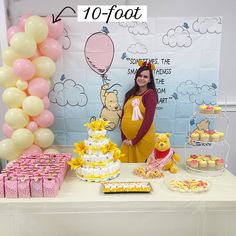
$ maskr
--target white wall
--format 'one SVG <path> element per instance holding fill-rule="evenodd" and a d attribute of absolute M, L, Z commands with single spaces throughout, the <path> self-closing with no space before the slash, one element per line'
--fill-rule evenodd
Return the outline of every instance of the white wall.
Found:
<path fill-rule="evenodd" d="M 110 0 L 100 1 L 85 0 L 81 1 L 71 0 L 64 1 L 60 0 L 42 0 L 38 1 L 34 0 L 7 0 L 10 15 L 9 16 L 9 20 L 13 23 L 17 22 L 19 16 L 25 13 L 30 13 L 42 15 L 47 15 L 53 13 L 59 13 L 62 8 L 66 6 L 70 6 L 74 8 L 80 4 L 89 4 L 93 5 L 98 4 L 117 4 L 148 5 L 148 17 L 161 16 L 165 17 L 176 16 L 223 16 L 223 28 L 221 53 L 220 74 L 220 79 L 219 88 L 227 94 L 228 103 L 230 106 L 228 107 L 230 120 L 231 120 L 230 125 L 229 133 L 227 138 L 231 146 L 231 150 L 229 160 L 229 168 L 236 176 L 236 159 L 234 159 L 236 152 L 236 146 L 234 142 L 236 139 L 236 96 L 235 92 L 236 84 L 235 72 L 236 64 L 236 47 L 235 43 L 236 35 L 236 0 L 175 0 L 177 1 L 169 0 L 124 0 L 114 1 Z M 4 113 L 3 104 L 0 101 L 0 124 L 2 124 Z M 0 30 L 4 29 L 3 21 L 0 21 Z M 70 15 L 70 11 L 66 11 L 64 15 Z M 184 150 L 177 150 L 182 154 Z M 224 102 L 220 97 L 220 101 Z"/>

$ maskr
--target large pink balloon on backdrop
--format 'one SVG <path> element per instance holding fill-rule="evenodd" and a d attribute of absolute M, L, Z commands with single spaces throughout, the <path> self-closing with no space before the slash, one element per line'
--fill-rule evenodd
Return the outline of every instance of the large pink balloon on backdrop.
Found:
<path fill-rule="evenodd" d="M 4 123 L 2 128 L 4 136 L 8 138 L 11 138 L 12 135 L 14 131 L 15 130 L 8 125 L 9 124 Z"/>
<path fill-rule="evenodd" d="M 17 59 L 14 63 L 12 68 L 14 73 L 22 80 L 27 80 L 31 79 L 34 75 L 36 70 L 35 69 L 35 65 L 28 59 Z"/>
<path fill-rule="evenodd" d="M 38 77 L 40 78 L 35 78 L 30 81 L 28 85 L 28 91 L 30 95 L 37 96 L 41 98 L 43 98 L 48 95 L 50 87 L 48 80 Z"/>
<path fill-rule="evenodd" d="M 112 41 L 110 37 L 106 34 L 102 32 L 98 32 L 93 34 L 87 39 L 85 46 L 84 53 L 85 51 L 85 57 L 88 64 L 92 70 L 101 75 L 104 75 L 109 69 L 113 60 L 114 54 L 114 46 Z"/>
<path fill-rule="evenodd" d="M 12 27 L 8 28 L 7 33 L 7 38 L 9 43 L 11 39 L 14 34 L 19 32 L 23 32 L 23 29 L 21 27 L 17 26 L 10 26 Z"/>
<path fill-rule="evenodd" d="M 57 21 L 59 22 L 52 23 L 52 16 L 48 16 L 44 18 L 48 25 L 48 29 L 49 29 L 48 33 L 48 37 L 50 38 L 54 38 L 56 39 L 60 37 L 63 33 L 64 27 L 64 25 L 62 21 Z"/>
<path fill-rule="evenodd" d="M 40 51 L 43 56 L 47 56 L 54 60 L 55 61 L 60 58 L 63 52 L 63 50 L 61 45 L 56 39 L 50 38 L 46 38 L 42 43 L 38 45 Z"/>
<path fill-rule="evenodd" d="M 51 126 L 53 124 L 54 120 L 54 115 L 48 110 L 44 110 L 39 116 L 33 117 L 33 120 L 37 123 L 39 127 L 45 128 Z"/>
<path fill-rule="evenodd" d="M 50 101 L 48 97 L 46 96 L 42 99 L 43 101 L 45 110 L 46 108 L 47 110 L 50 106 Z"/>
<path fill-rule="evenodd" d="M 42 153 L 42 149 L 38 146 L 34 144 L 32 144 L 29 148 L 25 149 L 22 154 L 25 155 L 34 155 L 41 154 Z"/>

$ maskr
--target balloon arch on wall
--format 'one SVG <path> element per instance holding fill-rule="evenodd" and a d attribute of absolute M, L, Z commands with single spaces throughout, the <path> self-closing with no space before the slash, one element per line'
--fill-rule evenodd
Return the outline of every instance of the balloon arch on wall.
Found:
<path fill-rule="evenodd" d="M 2 95 L 2 100 L 9 108 L 5 115 L 5 122 L 3 125 L 3 133 L 5 137 L 0 143 L 0 158 L 7 160 L 13 160 L 22 154 L 54 153 L 58 151 L 50 148 L 54 140 L 54 133 L 48 128 L 54 123 L 54 116 L 49 110 L 50 103 L 48 96 L 50 88 L 50 79 L 55 72 L 56 68 L 55 62 L 59 59 L 63 52 L 62 45 L 58 42 L 58 38 L 63 34 L 64 27 L 62 21 L 52 23 L 52 16 L 44 17 L 27 15 L 21 16 L 18 25 L 10 27 L 7 32 L 9 47 L 4 50 L 2 54 L 4 66 L 0 68 L 0 86 L 5 89 Z"/>

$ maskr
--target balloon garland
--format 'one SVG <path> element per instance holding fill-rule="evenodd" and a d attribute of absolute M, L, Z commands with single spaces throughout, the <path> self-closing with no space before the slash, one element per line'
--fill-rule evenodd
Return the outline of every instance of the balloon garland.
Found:
<path fill-rule="evenodd" d="M 50 88 L 50 78 L 54 75 L 56 68 L 55 62 L 61 57 L 63 51 L 62 46 L 57 39 L 63 34 L 64 27 L 62 20 L 52 24 L 52 17 L 48 16 L 44 18 L 39 16 L 32 16 L 27 14 L 20 17 L 18 25 L 10 27 L 7 32 L 9 47 L 4 50 L 2 55 L 4 66 L 0 68 L 0 86 L 5 89 L 2 95 L 3 103 L 7 105 L 9 109 L 5 115 L 5 122 L 2 129 L 3 133 L 6 138 L 0 141 L 0 158 L 7 160 L 14 160 L 22 154 L 38 154 L 43 152 L 52 153 L 58 153 L 55 149 L 50 148 L 54 140 L 54 134 L 49 128 L 54 122 L 54 115 L 48 109 L 50 104 L 48 96 Z"/>

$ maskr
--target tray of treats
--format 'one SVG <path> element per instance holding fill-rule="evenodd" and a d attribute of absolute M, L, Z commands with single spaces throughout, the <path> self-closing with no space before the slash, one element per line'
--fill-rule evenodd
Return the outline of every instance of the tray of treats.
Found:
<path fill-rule="evenodd" d="M 216 105 L 217 106 L 213 106 L 202 104 L 204 105 L 199 106 L 199 113 L 204 114 L 221 114 L 222 110 L 220 106 Z"/>
<path fill-rule="evenodd" d="M 198 142 L 219 142 L 224 140 L 224 136 L 225 136 L 223 132 L 220 132 L 212 130 L 196 130 L 190 135 L 191 141 Z"/>
<path fill-rule="evenodd" d="M 208 191 L 210 186 L 210 182 L 207 180 L 201 178 L 189 177 L 180 177 L 178 178 L 173 178 L 166 180 L 166 184 L 169 190 L 182 193 L 198 193 Z"/>
<path fill-rule="evenodd" d="M 103 182 L 102 184 L 103 192 L 106 193 L 149 193 L 153 190 L 152 189 L 150 182 Z"/>
<path fill-rule="evenodd" d="M 187 158 L 186 163 L 187 167 L 191 168 L 192 169 L 206 171 L 216 171 L 221 170 L 225 168 L 225 160 L 217 156 L 205 155 L 191 155 Z"/>

